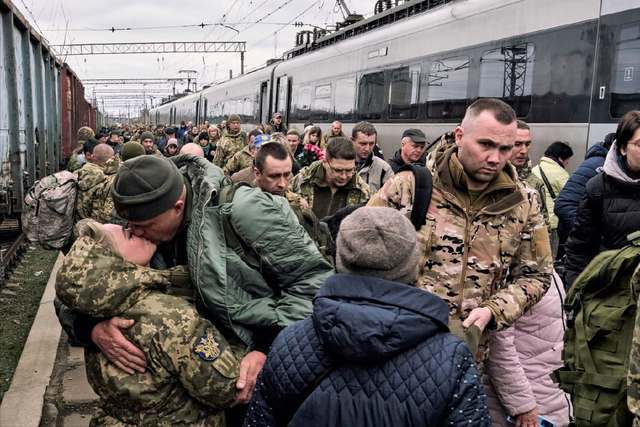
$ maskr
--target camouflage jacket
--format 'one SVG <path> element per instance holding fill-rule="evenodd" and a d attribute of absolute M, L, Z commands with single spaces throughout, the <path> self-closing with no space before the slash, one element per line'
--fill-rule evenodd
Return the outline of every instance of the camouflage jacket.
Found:
<path fill-rule="evenodd" d="M 326 182 L 324 170 L 321 161 L 316 161 L 309 166 L 302 169 L 291 181 L 288 188 L 295 193 L 301 195 L 307 202 L 310 208 L 316 215 L 320 219 L 333 214 L 338 210 L 346 206 L 365 203 L 371 198 L 373 194 L 368 186 L 357 173 L 353 175 L 352 179 L 343 187 L 337 191 L 347 191 L 346 202 L 344 206 L 334 206 L 333 199 L 333 195 L 328 206 L 322 206 L 314 205 L 315 193 L 319 188 L 326 188 L 330 185 Z"/>
<path fill-rule="evenodd" d="M 79 164 L 77 156 L 80 154 L 82 154 L 82 150 L 84 141 L 79 141 L 76 147 L 72 152 L 67 166 L 67 170 L 70 172 L 74 172 L 80 169 L 83 165 Z"/>
<path fill-rule="evenodd" d="M 213 163 L 220 168 L 224 168 L 229 161 L 236 153 L 240 151 L 248 145 L 248 134 L 242 130 L 234 134 L 227 132 L 219 141 L 217 145 L 216 154 Z"/>
<path fill-rule="evenodd" d="M 231 176 L 231 175 L 253 165 L 253 158 L 249 147 L 245 146 L 242 150 L 237 152 L 226 164 L 223 169 L 226 176 Z"/>
<path fill-rule="evenodd" d="M 108 161 L 104 168 L 92 163 L 87 163 L 78 171 L 78 175 L 76 207 L 76 215 L 78 219 L 91 218 L 103 224 L 111 222 L 114 215 L 114 205 L 110 193 L 111 185 L 121 162 L 119 156 L 116 156 Z"/>
<path fill-rule="evenodd" d="M 88 382 L 100 397 L 99 409 L 94 413 L 92 425 L 111 426 L 171 426 L 175 425 L 224 426 L 223 410 L 236 396 L 236 383 L 239 376 L 239 360 L 245 351 L 241 346 L 231 345 L 209 321 L 199 316 L 193 305 L 183 298 L 163 293 L 160 289 L 173 293 L 190 288 L 189 275 L 183 267 L 162 271 L 137 266 L 121 259 L 105 248 L 85 236 L 76 241 L 64 260 L 57 276 L 56 289 L 59 298 L 72 309 L 94 316 L 107 317 L 116 315 L 136 321 L 133 327 L 121 332 L 144 352 L 147 360 L 147 372 L 130 375 L 122 371 L 113 364 L 94 346 L 84 349 Z M 99 263 L 110 265 L 110 269 L 95 267 Z M 114 271 L 121 273 L 115 281 Z"/>
<path fill-rule="evenodd" d="M 546 189 L 543 181 L 532 172 L 532 162 L 529 157 L 526 164 L 521 167 L 516 167 L 519 178 L 524 181 L 533 188 L 538 191 L 541 209 L 547 228 L 550 232 L 550 222 L 549 215 L 546 204 Z"/>
<path fill-rule="evenodd" d="M 627 382 L 628 386 L 627 393 L 627 401 L 628 407 L 634 418 L 633 427 L 640 427 L 640 315 L 636 315 L 633 338 L 629 360 L 629 372 Z M 638 265 L 631 279 L 630 285 L 632 290 L 632 294 L 635 296 L 636 302 L 640 301 L 640 265 Z M 640 302 L 637 307 L 640 311 Z"/>
<path fill-rule="evenodd" d="M 341 131 L 340 135 L 336 136 L 332 135 L 332 131 L 327 131 L 323 136 L 320 142 L 319 148 L 324 151 L 326 148 L 330 140 L 337 137 L 346 137 L 346 135 Z"/>
<path fill-rule="evenodd" d="M 552 270 L 552 260 L 548 233 L 540 209 L 537 192 L 519 181 L 514 167 L 509 164 L 488 186 L 474 204 L 470 206 L 470 197 L 466 188 L 466 176 L 457 156 L 457 146 L 445 138 L 429 156 L 426 163 L 433 176 L 433 192 L 426 223 L 417 233 L 422 252 L 420 265 L 422 269 L 417 286 L 438 295 L 449 304 L 451 320 L 464 320 L 473 309 L 486 306 L 493 312 L 493 318 L 481 336 L 476 355 L 480 368 L 488 353 L 490 330 L 502 330 L 510 326 L 525 312 L 540 300 L 550 285 Z M 387 206 L 395 208 L 409 216 L 413 205 L 414 179 L 412 173 L 404 172 L 392 177 L 368 204 L 372 206 Z"/>

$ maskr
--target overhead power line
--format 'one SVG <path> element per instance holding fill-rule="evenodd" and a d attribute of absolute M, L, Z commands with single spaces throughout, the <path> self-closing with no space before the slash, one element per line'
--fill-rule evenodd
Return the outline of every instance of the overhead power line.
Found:
<path fill-rule="evenodd" d="M 268 22 L 256 21 L 254 22 L 244 22 L 222 23 L 208 23 L 179 25 L 159 26 L 147 27 L 122 27 L 100 28 L 79 28 L 59 29 L 61 28 L 46 30 L 49 32 L 105 32 L 128 31 L 160 30 L 182 28 L 191 28 L 198 27 L 202 28 L 216 26 L 225 27 L 237 31 L 233 26 L 238 25 L 287 25 L 282 22 Z"/>
<path fill-rule="evenodd" d="M 146 85 L 150 85 L 173 84 L 174 79 L 170 80 L 166 78 L 122 78 L 120 79 L 116 78 L 108 79 L 82 79 L 83 84 L 88 85 L 115 84 L 125 84 Z"/>

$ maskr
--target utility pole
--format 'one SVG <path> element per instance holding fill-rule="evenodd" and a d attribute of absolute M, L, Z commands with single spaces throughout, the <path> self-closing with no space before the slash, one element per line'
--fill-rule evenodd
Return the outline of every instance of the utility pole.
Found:
<path fill-rule="evenodd" d="M 188 80 L 187 88 L 190 92 L 191 89 L 190 87 L 191 81 L 191 75 L 198 72 L 195 70 L 180 70 L 179 73 L 186 73 L 187 75 L 187 82 Z"/>

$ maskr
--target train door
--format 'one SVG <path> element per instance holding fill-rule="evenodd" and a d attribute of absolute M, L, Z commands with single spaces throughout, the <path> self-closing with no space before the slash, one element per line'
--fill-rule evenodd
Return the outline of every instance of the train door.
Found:
<path fill-rule="evenodd" d="M 204 107 L 202 110 L 202 123 L 204 123 L 207 119 L 208 121 L 208 100 L 205 98 L 203 101 Z"/>
<path fill-rule="evenodd" d="M 155 124 L 161 123 L 160 122 L 160 112 L 158 111 L 156 111 L 155 116 L 156 114 L 155 120 Z"/>
<path fill-rule="evenodd" d="M 201 120 L 200 104 L 200 100 L 196 101 L 195 114 L 195 124 L 199 126 L 201 123 L 205 123 Z"/>
<path fill-rule="evenodd" d="M 281 113 L 283 116 L 283 123 L 288 125 L 288 115 L 290 95 L 290 88 L 289 79 L 287 75 L 285 75 L 278 78 L 277 83 L 276 96 L 274 109 L 274 113 L 277 112 Z"/>
<path fill-rule="evenodd" d="M 260 113 L 259 115 L 260 119 L 260 123 L 268 124 L 271 118 L 269 112 L 269 100 L 268 85 L 268 81 L 265 81 L 260 84 L 259 95 L 259 107 Z"/>

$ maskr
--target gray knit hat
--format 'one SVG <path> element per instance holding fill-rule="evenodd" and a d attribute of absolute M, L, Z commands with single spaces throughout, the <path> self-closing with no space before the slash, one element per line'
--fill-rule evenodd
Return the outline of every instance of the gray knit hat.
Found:
<path fill-rule="evenodd" d="M 152 139 L 150 140 L 154 141 L 154 135 L 150 132 L 143 132 L 140 137 L 140 142 L 142 142 L 147 139 Z"/>
<path fill-rule="evenodd" d="M 125 220 L 140 222 L 153 218 L 169 210 L 181 197 L 184 186 L 184 179 L 177 167 L 172 161 L 158 156 L 139 156 L 124 162 L 115 176 L 111 189 L 111 193 L 117 213 Z"/>
<path fill-rule="evenodd" d="M 228 118 L 228 122 L 230 123 L 236 121 L 243 123 L 242 122 L 241 117 L 237 114 L 231 114 Z"/>
<path fill-rule="evenodd" d="M 382 278 L 387 280 L 409 284 L 415 282 L 417 277 L 420 252 L 417 243 L 415 228 L 409 220 L 395 209 L 383 207 L 362 207 L 344 219 L 341 224 L 337 240 L 336 270 L 340 273 L 345 273 Z"/>

